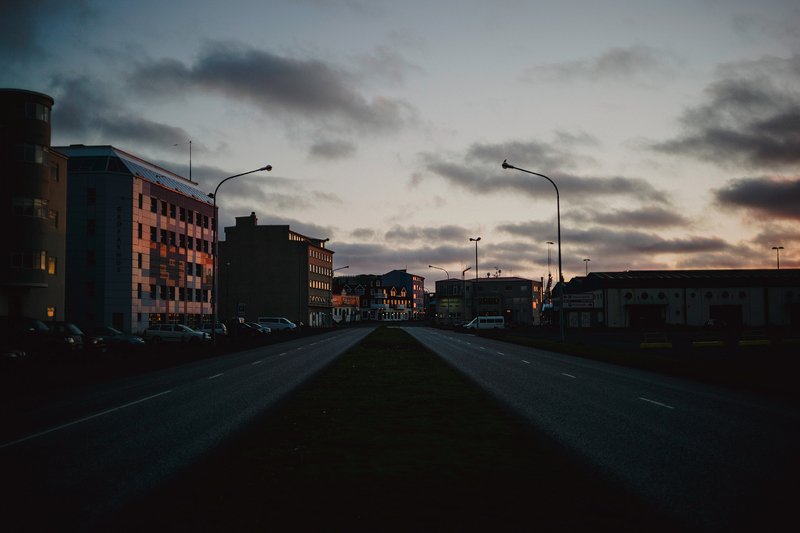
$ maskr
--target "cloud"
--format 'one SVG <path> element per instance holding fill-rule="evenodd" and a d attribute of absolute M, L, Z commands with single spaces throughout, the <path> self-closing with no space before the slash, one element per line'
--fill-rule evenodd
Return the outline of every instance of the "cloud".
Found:
<path fill-rule="evenodd" d="M 800 220 L 800 177 L 781 179 L 775 178 L 762 177 L 758 178 L 744 178 L 729 181 L 725 187 L 714 191 L 716 202 L 723 207 L 741 208 L 772 217 L 789 219 Z"/>
<path fill-rule="evenodd" d="M 371 53 L 359 55 L 355 58 L 355 62 L 358 68 L 359 76 L 364 79 L 376 79 L 387 82 L 396 87 L 403 84 L 408 73 L 422 73 L 422 68 L 409 62 L 389 46 L 378 46 Z"/>
<path fill-rule="evenodd" d="M 415 115 L 410 105 L 400 100 L 377 96 L 369 99 L 358 92 L 351 74 L 320 60 L 287 57 L 233 43 L 210 41 L 193 64 L 187 64 L 175 59 L 165 59 L 142 64 L 130 75 L 130 83 L 142 94 L 156 99 L 172 93 L 180 94 L 191 89 L 217 93 L 232 99 L 250 101 L 267 113 L 280 112 L 323 122 L 333 120 L 351 129 L 363 132 L 389 131 L 403 126 Z"/>
<path fill-rule="evenodd" d="M 658 75 L 663 76 L 672 70 L 671 63 L 663 52 L 648 46 L 637 45 L 624 48 L 612 48 L 593 58 L 536 66 L 526 70 L 522 76 L 523 81 L 533 82 L 542 81 L 563 81 L 584 80 L 589 81 L 612 80 L 621 80 L 626 81 L 637 77 Z"/>
<path fill-rule="evenodd" d="M 724 77 L 706 88 L 707 102 L 686 111 L 681 119 L 685 131 L 676 138 L 653 144 L 653 148 L 658 151 L 713 161 L 724 166 L 744 165 L 750 168 L 777 168 L 797 165 L 800 161 L 800 89 L 800 54 L 787 59 L 770 57 L 757 61 L 725 66 L 719 70 Z"/>
<path fill-rule="evenodd" d="M 100 142 L 104 144 L 129 143 L 138 146 L 147 146 L 162 149 L 189 138 L 189 134 L 181 128 L 143 118 L 125 110 L 124 105 L 117 99 L 108 96 L 107 87 L 100 81 L 81 76 L 63 77 L 59 76 L 53 79 L 53 88 L 55 103 L 53 110 L 53 121 L 57 126 L 59 136 L 73 136 L 79 138 L 81 142 Z"/>
<path fill-rule="evenodd" d="M 614 226 L 649 228 L 662 228 L 686 226 L 691 225 L 691 220 L 675 212 L 660 206 L 649 205 L 634 209 L 617 209 L 609 211 L 602 211 L 591 209 L 583 209 L 569 212 L 564 218 L 577 223 L 593 223 Z"/>
<path fill-rule="evenodd" d="M 0 4 L 0 58 L 10 63 L 23 63 L 37 56 L 48 55 L 48 47 L 43 41 L 52 27 L 51 25 L 57 20 L 59 25 L 64 24 L 66 18 L 76 17 L 82 19 L 82 23 L 86 23 L 85 19 L 91 15 L 87 0 L 78 0 L 71 2 L 64 2 L 57 0 L 3 0 Z"/>
<path fill-rule="evenodd" d="M 421 240 L 430 242 L 467 240 L 467 229 L 458 226 L 450 225 L 430 227 L 408 226 L 400 226 L 398 225 L 393 227 L 385 233 L 384 237 L 387 241 L 400 242 L 415 240 Z"/>
<path fill-rule="evenodd" d="M 342 159 L 351 156 L 356 153 L 356 147 L 353 143 L 346 141 L 339 140 L 337 141 L 320 141 L 313 144 L 309 151 L 310 157 L 317 159 L 329 159 L 327 160 Z"/>

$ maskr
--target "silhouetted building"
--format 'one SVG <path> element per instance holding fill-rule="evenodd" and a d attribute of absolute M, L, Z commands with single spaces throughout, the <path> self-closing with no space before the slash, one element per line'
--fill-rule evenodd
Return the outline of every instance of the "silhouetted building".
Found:
<path fill-rule="evenodd" d="M 218 264 L 220 293 L 219 315 L 223 319 L 241 315 L 255 321 L 260 316 L 278 316 L 313 327 L 331 326 L 333 259 L 333 251 L 326 249 L 325 245 L 328 239 L 311 238 L 291 230 L 288 225 L 258 225 L 255 212 L 248 216 L 236 218 L 236 226 L 225 228 L 225 241 L 220 241 L 220 260 Z"/>
<path fill-rule="evenodd" d="M 112 146 L 71 145 L 56 148 L 69 156 L 68 172 L 70 225 L 68 229 L 67 318 L 81 325 L 92 326 L 110 325 L 126 331 L 141 331 L 154 323 L 181 323 L 192 327 L 211 320 L 210 304 L 214 216 L 212 201 L 194 182 Z"/>
<path fill-rule="evenodd" d="M 712 320 L 734 327 L 800 326 L 800 269 L 755 269 L 751 270 L 699 270 L 592 272 L 585 277 L 575 278 L 566 285 L 564 300 L 565 321 L 569 327 L 607 326 L 620 327 L 702 326 Z"/>
<path fill-rule="evenodd" d="M 425 319 L 424 277 L 417 275 L 408 273 L 405 269 L 396 269 L 387 273 L 382 276 L 382 281 L 384 286 L 394 286 L 398 291 L 400 287 L 404 288 L 406 293 L 411 299 L 408 319 Z"/>
<path fill-rule="evenodd" d="M 67 158 L 50 148 L 51 136 L 51 111 L 54 101 L 50 96 L 31 91 L 14 89 L 0 89 L 0 167 L 4 173 L 0 190 L 0 223 L 6 231 L 3 259 L 0 263 L 0 315 L 26 316 L 42 320 L 63 320 L 65 311 L 66 233 L 67 221 Z"/>

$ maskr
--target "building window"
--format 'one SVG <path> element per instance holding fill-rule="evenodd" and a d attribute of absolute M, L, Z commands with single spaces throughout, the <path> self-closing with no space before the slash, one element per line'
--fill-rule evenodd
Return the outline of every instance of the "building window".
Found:
<path fill-rule="evenodd" d="M 157 213 L 158 207 L 158 200 L 155 198 L 151 197 L 150 200 L 150 211 L 154 213 Z"/>
<path fill-rule="evenodd" d="M 191 250 L 194 248 L 194 238 L 190 236 L 188 236 L 187 239 L 187 247 L 190 251 Z"/>
<path fill-rule="evenodd" d="M 186 292 L 185 287 L 179 287 L 178 296 L 180 301 L 185 301 L 186 297 Z"/>
<path fill-rule="evenodd" d="M 177 245 L 176 244 L 176 233 L 172 231 L 170 231 L 169 234 L 169 244 L 173 246 Z"/>
<path fill-rule="evenodd" d="M 183 207 L 179 207 L 179 220 L 181 221 L 185 221 L 186 219 L 186 209 Z"/>
<path fill-rule="evenodd" d="M 143 225 L 140 223 L 138 223 L 137 226 L 137 238 L 141 240 L 143 236 Z"/>
<path fill-rule="evenodd" d="M 186 248 L 186 235 L 184 234 L 179 234 L 179 247 L 182 248 Z"/>
<path fill-rule="evenodd" d="M 142 267 L 143 259 L 143 255 L 142 253 L 138 253 L 137 256 L 137 266 L 140 270 Z"/>
<path fill-rule="evenodd" d="M 47 273 L 51 275 L 55 275 L 57 272 L 57 258 L 52 256 L 51 256 L 47 258 L 48 262 L 47 269 Z"/>
<path fill-rule="evenodd" d="M 175 217 L 176 219 L 176 205 L 174 204 L 170 204 L 169 207 L 169 216 L 174 219 Z"/>
<path fill-rule="evenodd" d="M 25 109 L 25 117 L 29 119 L 38 120 L 50 123 L 50 107 L 40 103 L 32 102 L 26 102 Z"/>
<path fill-rule="evenodd" d="M 168 289 L 168 298 L 170 301 L 174 301 L 175 299 L 176 294 L 175 287 L 173 286 L 169 286 Z"/>
<path fill-rule="evenodd" d="M 139 209 L 143 209 L 143 195 L 144 194 L 140 193 L 138 195 L 138 207 Z"/>
<path fill-rule="evenodd" d="M 16 216 L 26 216 L 44 219 L 50 218 L 49 200 L 36 198 L 13 197 L 12 204 L 12 213 Z"/>
<path fill-rule="evenodd" d="M 165 229 L 161 229 L 160 232 L 160 239 L 161 243 L 166 244 L 168 243 L 168 231 Z"/>
<path fill-rule="evenodd" d="M 157 232 L 157 228 L 151 225 L 150 230 L 150 239 L 152 242 L 156 242 L 158 236 Z"/>
<path fill-rule="evenodd" d="M 188 210 L 187 213 L 187 223 L 192 224 L 194 224 L 194 213 L 192 210 Z"/>
<path fill-rule="evenodd" d="M 201 264 L 195 264 L 195 274 L 197 277 L 201 277 L 203 273 L 203 268 Z"/>
<path fill-rule="evenodd" d="M 160 288 L 160 299 L 162 300 L 166 300 L 167 298 L 167 286 L 165 285 L 161 285 Z"/>
<path fill-rule="evenodd" d="M 59 182 L 59 176 L 60 166 L 57 164 L 52 164 L 50 167 L 50 172 L 51 180 L 55 182 Z"/>
<path fill-rule="evenodd" d="M 96 188 L 92 187 L 88 188 L 87 187 L 86 195 L 86 199 L 87 205 L 94 205 L 96 204 L 97 196 L 97 192 Z"/>
<path fill-rule="evenodd" d="M 195 301 L 199 302 L 203 301 L 202 298 L 203 298 L 202 293 L 203 291 L 200 289 L 195 289 Z"/>
<path fill-rule="evenodd" d="M 41 164 L 47 164 L 49 160 L 48 155 L 48 149 L 44 146 L 33 144 L 21 144 L 15 146 L 15 153 L 16 159 L 26 162 Z"/>
<path fill-rule="evenodd" d="M 19 268 L 39 270 L 45 270 L 46 252 L 38 250 L 29 250 L 25 251 L 12 252 L 11 256 L 12 268 Z"/>
<path fill-rule="evenodd" d="M 141 300 L 142 296 L 142 285 L 141 283 L 137 283 L 137 299 Z"/>
<path fill-rule="evenodd" d="M 168 205 L 166 201 L 161 201 L 161 214 L 165 216 L 166 216 L 168 212 L 167 209 L 167 205 Z"/>
<path fill-rule="evenodd" d="M 156 286 L 155 284 L 151 284 L 150 287 L 150 298 L 153 300 L 155 300 L 157 296 L 157 291 Z"/>

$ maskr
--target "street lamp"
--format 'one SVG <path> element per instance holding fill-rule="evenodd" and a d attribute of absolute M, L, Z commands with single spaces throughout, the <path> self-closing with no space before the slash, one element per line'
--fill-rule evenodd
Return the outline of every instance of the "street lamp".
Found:
<path fill-rule="evenodd" d="M 585 264 L 585 275 L 588 275 L 588 262 L 589 262 L 592 260 L 588 258 L 583 259 L 583 260 Z"/>
<path fill-rule="evenodd" d="M 336 272 L 336 271 L 345 269 L 349 268 L 349 265 L 347 265 L 345 266 L 339 267 L 332 270 L 332 272 Z"/>
<path fill-rule="evenodd" d="M 446 275 L 448 283 L 449 281 L 449 273 L 443 268 L 436 266 L 432 265 L 428 265 L 429 268 L 432 268 L 437 269 L 443 271 Z M 446 314 L 447 314 L 446 318 L 448 318 L 450 314 L 449 311 L 449 300 L 448 303 L 447 310 Z M 447 285 L 448 289 L 449 287 L 449 282 Z M 447 292 L 446 290 L 445 293 Z"/>
<path fill-rule="evenodd" d="M 507 163 L 505 159 L 502 164 L 502 169 L 515 169 L 527 173 L 541 177 L 549 181 L 555 187 L 557 202 L 557 229 L 559 280 L 561 283 L 560 321 L 561 342 L 565 341 L 565 334 L 564 315 L 563 311 L 564 305 L 564 280 L 562 270 L 561 232 L 560 217 L 560 196 L 558 188 L 554 181 L 546 175 L 517 167 Z"/>
<path fill-rule="evenodd" d="M 478 260 L 478 243 L 481 239 L 480 235 L 479 237 L 475 238 L 469 238 L 470 243 L 471 242 L 475 242 L 475 265 L 476 263 L 475 276 L 477 280 L 479 275 Z"/>
<path fill-rule="evenodd" d="M 257 169 L 227 177 L 218 183 L 213 193 L 208 194 L 213 200 L 213 213 L 214 217 L 213 232 L 212 276 L 212 285 L 211 304 L 212 316 L 211 327 L 212 343 L 216 344 L 217 300 L 218 285 L 217 272 L 217 256 L 219 255 L 218 240 L 218 229 L 219 219 L 216 204 L 217 194 L 220 187 L 223 183 L 231 179 L 261 171 L 272 171 L 272 165 L 267 165 Z"/>
<path fill-rule="evenodd" d="M 462 271 L 462 320 L 466 320 L 466 307 L 465 280 L 465 272 L 471 269 L 470 265 Z"/>
<path fill-rule="evenodd" d="M 776 251 L 777 270 L 778 269 L 780 269 L 780 262 L 779 258 L 780 250 L 782 250 L 785 248 L 782 246 L 773 246 L 772 249 Z"/>

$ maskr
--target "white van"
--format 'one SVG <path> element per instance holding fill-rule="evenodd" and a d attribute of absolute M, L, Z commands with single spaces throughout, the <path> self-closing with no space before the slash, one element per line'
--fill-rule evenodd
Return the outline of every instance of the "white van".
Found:
<path fill-rule="evenodd" d="M 257 322 L 262 325 L 269 327 L 273 332 L 284 330 L 293 330 L 297 327 L 294 323 L 283 317 L 258 317 Z"/>
<path fill-rule="evenodd" d="M 478 316 L 468 323 L 462 326 L 467 329 L 496 329 L 505 327 L 504 316 Z"/>

